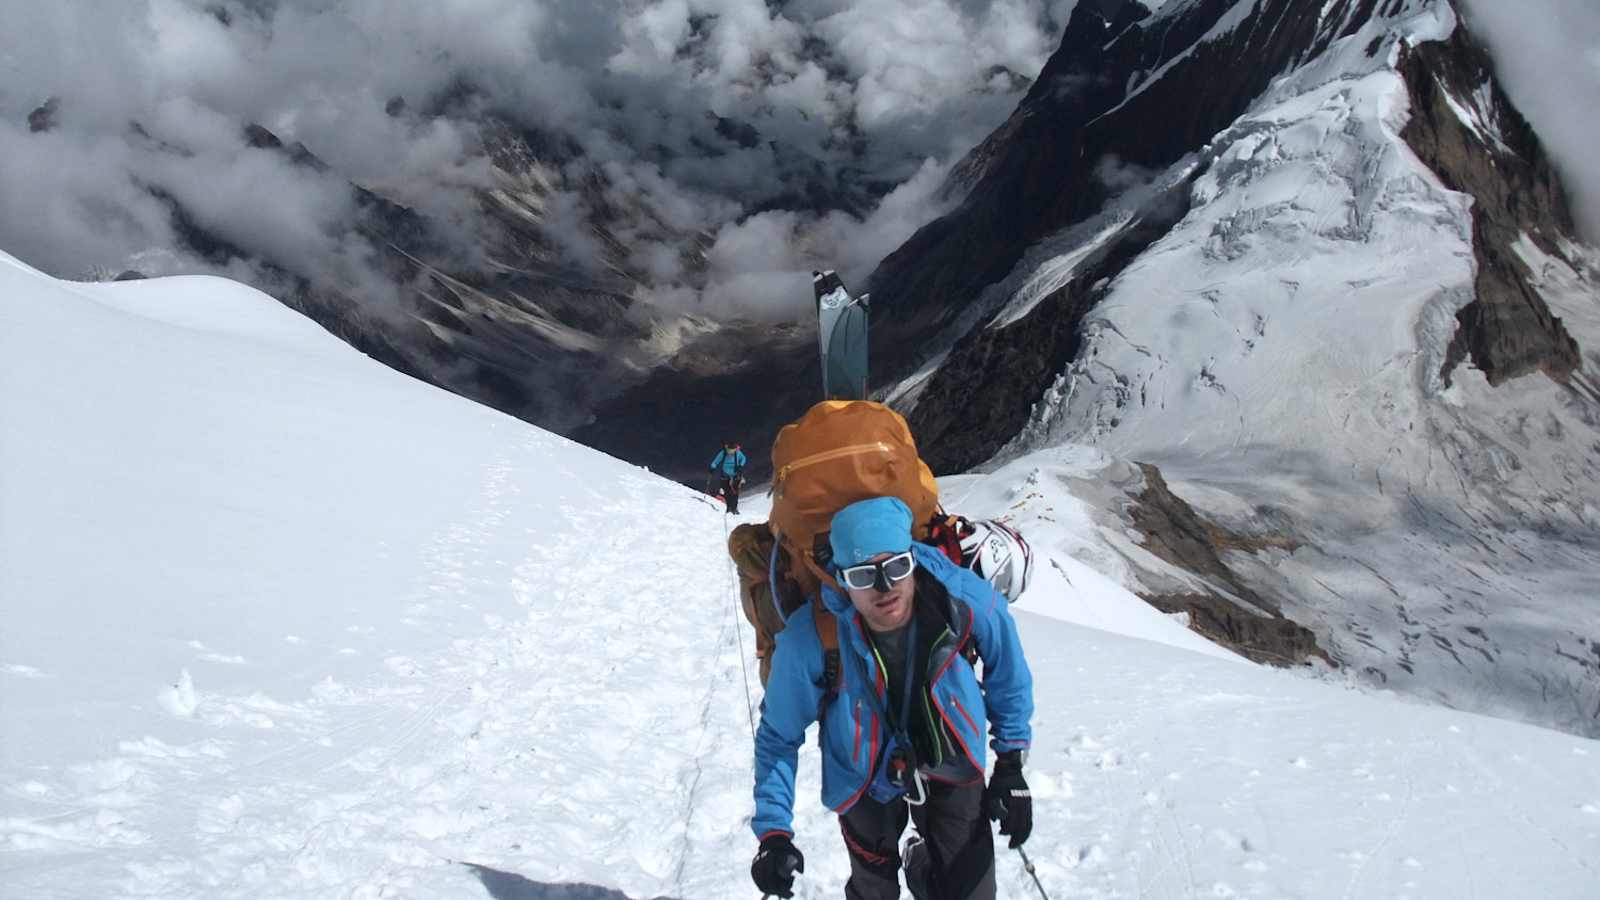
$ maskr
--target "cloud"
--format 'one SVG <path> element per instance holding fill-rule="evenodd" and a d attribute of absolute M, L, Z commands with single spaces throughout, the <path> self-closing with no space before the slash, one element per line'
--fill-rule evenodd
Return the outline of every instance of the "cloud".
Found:
<path fill-rule="evenodd" d="M 1590 242 L 1600 242 L 1600 169 L 1593 164 L 1594 147 L 1600 146 L 1600 119 L 1594 112 L 1600 93 L 1600 6 L 1591 0 L 1527 0 L 1511 4 L 1498 0 L 1467 0 L 1464 10 L 1475 35 L 1487 42 L 1508 93 L 1536 130 L 1572 194 L 1580 224 Z"/>
<path fill-rule="evenodd" d="M 584 162 L 549 160 L 555 184 L 544 211 L 551 239 L 571 263 L 606 271 L 608 248 L 592 227 L 599 216 L 653 301 L 706 314 L 776 320 L 810 314 L 809 270 L 827 265 L 858 286 L 884 256 L 943 210 L 934 198 L 945 171 L 1007 117 L 1052 50 L 1076 0 L 368 0 L 0 0 L 0 247 L 58 275 L 78 276 L 137 267 L 153 273 L 214 270 L 213 263 L 183 251 L 165 195 L 180 200 L 199 224 L 276 266 L 386 309 L 404 292 L 353 225 L 356 206 L 348 181 L 426 214 L 463 259 L 486 226 L 476 192 L 498 185 L 481 129 L 487 111 L 583 146 Z M 1533 122 L 1572 189 L 1587 235 L 1600 240 L 1600 170 L 1586 164 L 1600 127 L 1580 101 L 1600 95 L 1600 8 L 1589 0 L 1469 1 L 1471 20 L 1490 44 L 1513 98 Z M 302 143 L 331 168 L 325 172 L 245 144 L 242 130 L 256 122 L 289 144 Z M 1097 172 L 1113 193 L 1138 184 L 1147 174 L 1106 159 Z M 55 129 L 30 132 L 28 114 L 49 98 L 60 98 Z"/>
<path fill-rule="evenodd" d="M 25 125 L 0 120 L 0 196 L 4 196 L 4 211 L 0 218 L 0 247 L 42 269 L 84 278 L 97 268 L 120 272 L 133 254 L 175 244 L 166 207 L 130 180 L 122 167 L 129 151 L 119 139 L 81 140 L 58 134 L 29 134 Z"/>
<path fill-rule="evenodd" d="M 1052 50 L 1073 0 L 514 0 L 0 0 L 0 197 L 0 247 L 63 276 L 122 269 L 135 260 L 152 271 L 212 271 L 205 260 L 183 253 L 165 195 L 180 201 L 197 223 L 269 262 L 330 288 L 391 303 L 399 291 L 352 226 L 356 208 L 348 181 L 424 213 L 461 245 L 485 227 L 475 193 L 496 183 L 480 126 L 488 110 L 546 134 L 575 139 L 606 180 L 602 199 L 585 191 L 589 171 L 569 167 L 548 202 L 553 235 L 576 264 L 603 265 L 590 221 L 602 201 L 637 270 L 650 275 L 652 297 L 720 315 L 795 316 L 809 309 L 809 268 L 828 264 L 863 279 L 879 259 L 935 213 L 932 181 L 1006 117 Z M 302 144 L 330 168 L 326 172 L 247 145 L 241 135 L 251 123 L 264 126 L 288 145 Z M 57 125 L 47 133 L 28 130 L 27 115 L 49 98 L 59 98 Z M 681 242 L 702 232 L 713 250 L 704 261 Z M 791 258 L 757 245 L 763 240 L 792 240 Z"/>
<path fill-rule="evenodd" d="M 1096 178 L 1113 196 L 1124 193 L 1130 189 L 1150 183 L 1162 174 L 1160 170 L 1152 169 L 1126 162 L 1114 154 L 1107 154 L 1100 159 L 1094 170 Z"/>
<path fill-rule="evenodd" d="M 909 179 L 889 193 L 869 215 L 860 217 L 836 211 L 821 215 L 808 215 L 791 211 L 768 211 L 722 226 L 707 256 L 706 287 L 694 293 L 677 288 L 669 300 L 717 316 L 737 316 L 773 322 L 807 317 L 815 310 L 810 275 L 817 268 L 835 268 L 851 289 L 861 291 L 877 263 L 912 236 L 915 230 L 948 210 L 948 200 L 939 200 L 939 192 L 949 168 L 930 159 Z"/>

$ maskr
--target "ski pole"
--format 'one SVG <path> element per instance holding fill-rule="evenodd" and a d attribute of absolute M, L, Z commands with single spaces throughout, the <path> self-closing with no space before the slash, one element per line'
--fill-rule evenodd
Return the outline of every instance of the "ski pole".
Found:
<path fill-rule="evenodd" d="M 1022 847 L 1019 846 L 1015 848 L 1021 857 L 1023 862 L 1025 871 L 1030 875 L 1043 900 L 1050 900 L 1038 877 L 1034 866 Z"/>

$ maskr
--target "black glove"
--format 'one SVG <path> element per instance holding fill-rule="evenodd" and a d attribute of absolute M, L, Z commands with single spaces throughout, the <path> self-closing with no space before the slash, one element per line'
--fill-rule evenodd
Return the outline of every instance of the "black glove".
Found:
<path fill-rule="evenodd" d="M 1020 847 L 1030 836 L 1032 825 L 1031 794 L 1022 773 L 1022 756 L 1020 751 L 1009 751 L 998 754 L 992 775 L 984 795 L 985 809 L 990 819 L 1000 821 L 1000 835 L 1010 835 L 1009 849 Z"/>
<path fill-rule="evenodd" d="M 789 898 L 793 896 L 794 873 L 804 871 L 804 859 L 787 834 L 777 833 L 763 838 L 751 867 L 751 876 L 760 891 L 782 898 Z"/>

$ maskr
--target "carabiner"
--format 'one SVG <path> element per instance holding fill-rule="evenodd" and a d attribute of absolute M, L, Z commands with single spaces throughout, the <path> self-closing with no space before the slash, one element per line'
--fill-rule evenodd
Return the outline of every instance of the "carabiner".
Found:
<path fill-rule="evenodd" d="M 913 800 L 908 792 L 905 796 L 905 802 L 910 806 L 919 806 L 923 805 L 927 802 L 926 779 L 920 768 L 913 770 L 913 781 L 917 790 L 917 799 Z"/>

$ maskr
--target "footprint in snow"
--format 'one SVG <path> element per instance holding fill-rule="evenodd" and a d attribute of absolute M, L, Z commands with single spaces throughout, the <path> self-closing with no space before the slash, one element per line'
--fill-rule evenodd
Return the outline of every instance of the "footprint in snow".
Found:
<path fill-rule="evenodd" d="M 1213 829 L 1210 833 L 1211 838 L 1224 848 L 1246 853 L 1253 852 L 1255 848 L 1247 837 L 1233 834 L 1221 829 Z"/>
<path fill-rule="evenodd" d="M 246 804 L 240 796 L 235 794 L 217 799 L 202 807 L 196 815 L 196 831 L 207 834 L 227 834 L 235 830 L 245 810 Z"/>
<path fill-rule="evenodd" d="M 1030 788 L 1034 797 L 1045 798 L 1068 798 L 1073 796 L 1073 789 L 1070 776 L 1064 774 L 1060 777 L 1044 772 L 1036 772 L 1029 775 Z"/>
<path fill-rule="evenodd" d="M 162 691 L 158 697 L 158 701 L 164 709 L 176 716 L 187 718 L 193 717 L 199 705 L 198 696 L 191 676 L 187 669 L 182 669 L 177 682 Z"/>

